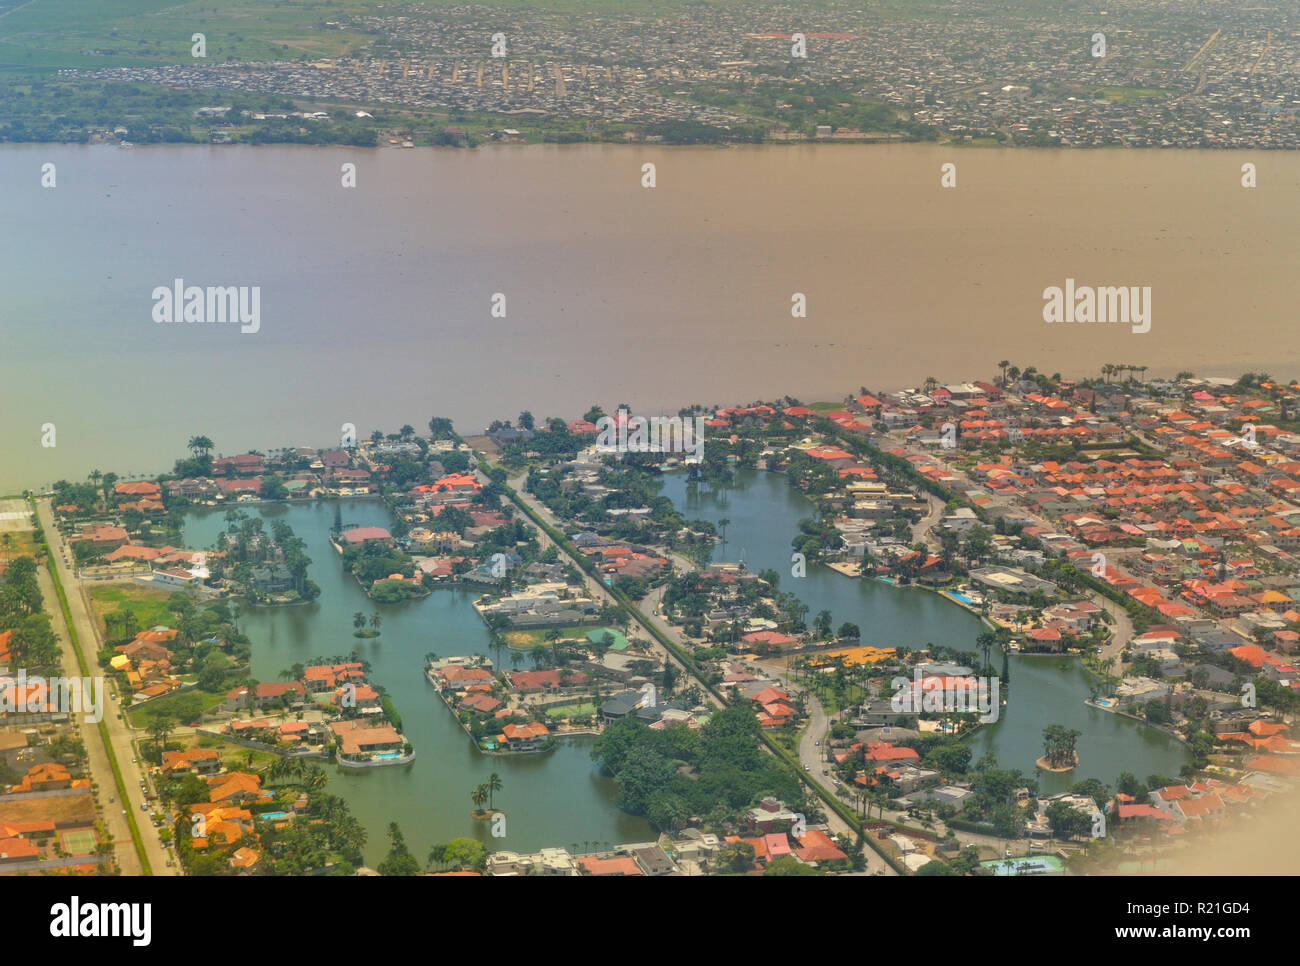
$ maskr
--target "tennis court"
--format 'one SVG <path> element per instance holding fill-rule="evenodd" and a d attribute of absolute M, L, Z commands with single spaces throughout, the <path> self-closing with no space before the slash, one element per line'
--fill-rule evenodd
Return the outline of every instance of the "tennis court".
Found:
<path fill-rule="evenodd" d="M 83 855 L 93 853 L 97 843 L 95 832 L 89 829 L 79 829 L 60 833 L 60 838 L 63 849 L 71 855 Z"/>

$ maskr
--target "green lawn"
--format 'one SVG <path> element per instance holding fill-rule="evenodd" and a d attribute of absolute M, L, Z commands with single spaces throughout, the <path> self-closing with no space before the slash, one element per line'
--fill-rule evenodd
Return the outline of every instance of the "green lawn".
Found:
<path fill-rule="evenodd" d="M 29 0 L 0 18 L 0 69 L 50 70 L 63 67 L 86 68 L 192 62 L 191 37 L 196 31 L 205 34 L 207 62 L 313 59 L 343 55 L 368 43 L 371 37 L 362 31 L 323 27 L 324 22 L 360 15 L 410 15 L 399 4 L 380 12 L 371 0 L 203 0 Z M 480 0 L 480 4 L 505 10 L 530 8 L 570 14 L 642 12 L 655 13 L 688 7 L 688 0 Z M 431 9 L 461 5 L 459 0 L 414 0 L 411 6 Z M 705 0 L 715 4 L 729 4 L 734 0 Z"/>
<path fill-rule="evenodd" d="M 595 714 L 597 709 L 593 703 L 576 703 L 578 704 L 565 705 L 547 709 L 546 714 L 554 719 L 559 720 L 564 718 Z"/>
<path fill-rule="evenodd" d="M 546 636 L 551 629 L 543 629 L 520 631 L 507 631 L 502 633 L 503 638 L 509 647 L 519 650 L 528 650 L 536 647 L 549 646 L 550 643 Z M 562 639 L 583 639 L 588 628 L 576 627 L 558 628 Z"/>
<path fill-rule="evenodd" d="M 106 630 L 105 617 L 128 608 L 136 614 L 138 628 L 142 630 L 160 625 L 175 626 L 175 615 L 165 606 L 173 592 L 132 585 L 106 585 L 89 588 L 89 593 L 93 611 L 102 634 Z"/>
<path fill-rule="evenodd" d="M 211 694 L 194 689 L 188 689 L 179 693 L 166 695 L 156 699 L 135 710 L 129 710 L 128 714 L 133 725 L 138 728 L 147 729 L 152 721 L 163 714 L 176 723 L 187 725 L 197 716 L 193 709 L 197 707 L 198 714 L 206 713 L 226 699 L 224 693 Z"/>

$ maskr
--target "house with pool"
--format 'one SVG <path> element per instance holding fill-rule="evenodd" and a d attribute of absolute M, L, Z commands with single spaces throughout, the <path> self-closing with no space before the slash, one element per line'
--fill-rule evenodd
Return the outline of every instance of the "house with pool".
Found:
<path fill-rule="evenodd" d="M 414 760 L 414 751 L 401 733 L 389 723 L 353 719 L 330 723 L 330 728 L 335 733 L 338 762 L 343 767 L 363 767 L 393 764 L 403 764 Z"/>

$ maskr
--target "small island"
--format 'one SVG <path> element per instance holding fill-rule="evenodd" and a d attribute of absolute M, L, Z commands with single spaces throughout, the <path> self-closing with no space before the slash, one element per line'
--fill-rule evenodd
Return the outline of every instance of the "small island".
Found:
<path fill-rule="evenodd" d="M 1074 745 L 1081 733 L 1058 724 L 1048 725 L 1043 733 L 1045 753 L 1036 760 L 1037 767 L 1049 772 L 1060 773 L 1071 771 L 1079 765 L 1079 757 Z"/>

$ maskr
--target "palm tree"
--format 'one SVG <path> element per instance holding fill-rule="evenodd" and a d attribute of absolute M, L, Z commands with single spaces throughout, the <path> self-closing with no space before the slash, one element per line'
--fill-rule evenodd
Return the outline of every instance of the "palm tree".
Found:
<path fill-rule="evenodd" d="M 187 443 L 187 447 L 195 458 L 209 454 L 214 445 L 213 442 L 209 437 L 199 435 L 190 437 Z"/>
<path fill-rule="evenodd" d="M 719 519 L 718 524 L 722 532 L 721 537 L 724 547 L 726 543 L 726 528 L 731 522 L 729 519 L 724 517 Z"/>
<path fill-rule="evenodd" d="M 488 798 L 487 788 L 486 784 L 479 784 L 470 795 L 476 812 L 481 812 L 484 804 Z"/>
<path fill-rule="evenodd" d="M 372 613 L 369 621 L 371 628 L 378 629 L 383 621 L 377 611 Z"/>
<path fill-rule="evenodd" d="M 365 615 L 359 611 L 354 613 L 353 618 L 353 625 L 355 629 L 359 630 L 365 627 L 366 623 Z"/>
<path fill-rule="evenodd" d="M 431 849 L 428 858 L 428 863 L 430 867 L 443 865 L 445 861 L 446 844 L 435 844 Z"/>
<path fill-rule="evenodd" d="M 324 770 L 317 766 L 312 766 L 309 770 L 304 780 L 305 787 L 310 790 L 318 790 L 326 785 L 328 779 Z"/>
<path fill-rule="evenodd" d="M 1010 364 L 1009 360 L 1004 359 L 999 361 L 997 364 L 1001 371 L 1001 384 L 1005 387 L 1007 383 L 1007 369 Z"/>
<path fill-rule="evenodd" d="M 502 782 L 499 775 L 493 771 L 490 775 L 486 785 L 488 793 L 488 803 L 489 809 L 493 809 L 493 796 L 495 792 L 502 790 Z"/>
<path fill-rule="evenodd" d="M 173 719 L 167 715 L 157 715 L 152 718 L 146 730 L 153 739 L 160 752 L 165 748 L 167 739 L 173 726 Z"/>

